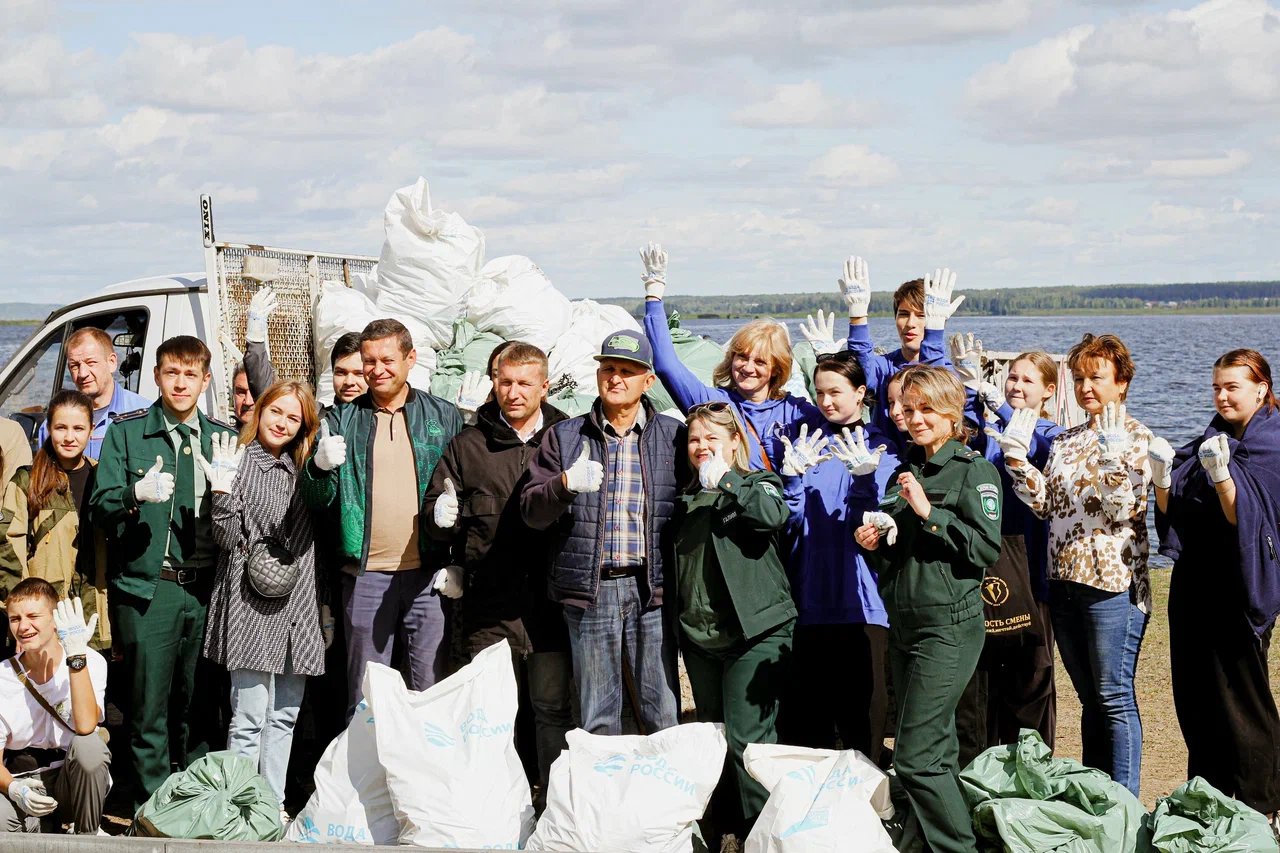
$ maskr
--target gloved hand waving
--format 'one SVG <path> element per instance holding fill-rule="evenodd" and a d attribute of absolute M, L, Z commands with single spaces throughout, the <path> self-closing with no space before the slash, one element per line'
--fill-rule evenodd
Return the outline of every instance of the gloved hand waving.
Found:
<path fill-rule="evenodd" d="M 238 445 L 238 437 L 230 433 L 215 433 L 211 438 L 211 448 L 212 462 L 206 460 L 198 446 L 195 449 L 195 460 L 204 472 L 211 491 L 215 493 L 231 493 L 240 463 L 245 453 L 245 447 Z"/>
<path fill-rule="evenodd" d="M 331 435 L 328 422 L 322 421 L 317 436 L 316 448 L 313 460 L 317 468 L 323 471 L 331 471 L 345 463 L 347 454 L 345 438 L 341 435 Z"/>
<path fill-rule="evenodd" d="M 172 473 L 163 471 L 163 458 L 157 455 L 155 464 L 146 473 L 134 486 L 134 496 L 137 501 L 145 503 L 163 503 L 171 499 L 175 486 L 175 479 Z"/>
<path fill-rule="evenodd" d="M 1104 462 L 1116 462 L 1123 458 L 1132 443 L 1127 424 L 1125 404 L 1112 402 L 1105 405 L 1103 409 L 1095 418 L 1094 428 L 1097 430 L 1101 457 Z"/>
<path fill-rule="evenodd" d="M 847 426 L 842 431 L 842 435 L 832 437 L 831 446 L 834 457 L 842 462 L 853 476 L 860 476 L 873 473 L 878 469 L 879 463 L 886 446 L 881 444 L 873 453 L 868 448 L 863 427 L 857 425 L 852 436 Z"/>
<path fill-rule="evenodd" d="M 492 379 L 480 371 L 469 371 L 464 374 L 456 404 L 466 423 L 471 424 L 475 423 L 477 409 L 486 402 L 493 387 Z"/>
<path fill-rule="evenodd" d="M 982 380 L 982 363 L 984 354 L 982 342 L 971 333 L 966 334 L 958 333 L 950 337 L 950 355 L 954 370 L 965 386 L 975 390 Z"/>
<path fill-rule="evenodd" d="M 815 354 L 821 355 L 839 352 L 839 345 L 834 338 L 834 326 L 836 318 L 834 312 L 826 316 L 820 308 L 817 313 L 816 323 L 812 314 L 806 317 L 807 323 L 801 323 L 799 329 L 800 333 L 813 347 Z"/>
<path fill-rule="evenodd" d="M 81 599 L 77 597 L 73 599 L 63 599 L 57 603 L 53 615 L 56 632 L 66 657 L 83 655 L 87 653 L 98 624 L 99 615 L 95 613 L 86 625 Z"/>
<path fill-rule="evenodd" d="M 668 254 L 660 245 L 650 242 L 647 247 L 640 250 L 641 259 L 645 267 L 645 272 L 642 278 L 645 290 L 646 298 L 662 299 L 665 291 Z"/>
<path fill-rule="evenodd" d="M 580 456 L 571 467 L 563 472 L 564 484 L 568 490 L 577 493 L 594 493 L 599 491 L 603 483 L 604 471 L 602 463 L 590 459 L 590 447 L 584 443 Z"/>
<path fill-rule="evenodd" d="M 926 330 L 943 330 L 947 321 L 963 302 L 966 297 L 960 296 L 952 302 L 951 298 L 956 278 L 956 274 L 947 269 L 935 270 L 932 276 L 926 275 L 924 279 L 924 324 Z"/>
<path fill-rule="evenodd" d="M 1016 410 L 1010 419 L 1004 431 L 998 438 L 998 442 L 1006 459 L 1026 462 L 1034 435 L 1034 431 L 1039 419 L 1035 410 L 1024 408 Z"/>
<path fill-rule="evenodd" d="M 871 290 L 868 266 L 864 259 L 858 256 L 851 256 L 845 261 L 844 277 L 838 280 L 839 291 L 846 304 L 851 319 L 864 319 L 868 316 L 871 297 Z"/>
<path fill-rule="evenodd" d="M 1152 472 L 1152 485 L 1160 489 L 1169 489 L 1171 485 L 1171 474 L 1173 466 L 1174 450 L 1166 440 L 1160 437 L 1156 437 L 1148 445 L 1148 459 Z"/>
<path fill-rule="evenodd" d="M 1198 452 L 1198 459 L 1210 478 L 1215 484 L 1224 482 L 1231 478 L 1229 467 L 1231 456 L 1231 451 L 1226 434 L 1220 433 L 1202 442 Z"/>
<path fill-rule="evenodd" d="M 823 437 L 821 430 L 816 430 L 811 437 L 808 433 L 808 424 L 802 424 L 797 440 L 793 443 L 786 435 L 781 436 L 785 451 L 781 474 L 785 476 L 801 476 L 810 468 L 832 458 L 831 454 L 822 453 L 829 443 L 827 438 Z"/>
<path fill-rule="evenodd" d="M 248 307 L 245 339 L 247 344 L 258 343 L 265 343 L 267 339 L 269 318 L 277 306 L 277 298 L 271 286 L 263 285 L 254 295 L 251 299 Z"/>

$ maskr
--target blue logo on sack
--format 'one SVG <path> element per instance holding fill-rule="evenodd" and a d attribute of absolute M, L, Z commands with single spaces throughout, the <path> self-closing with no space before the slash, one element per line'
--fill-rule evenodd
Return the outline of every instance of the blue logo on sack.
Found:
<path fill-rule="evenodd" d="M 356 705 L 356 712 L 362 714 L 370 709 L 367 701 L 363 700 Z M 372 713 L 370 713 L 366 720 L 366 724 L 372 724 L 374 721 L 374 717 Z"/>
<path fill-rule="evenodd" d="M 594 765 L 595 771 L 611 777 L 616 773 L 624 769 L 625 763 L 625 756 L 621 754 L 616 754 Z"/>
<path fill-rule="evenodd" d="M 506 722 L 491 724 L 487 717 L 483 708 L 476 708 L 467 718 L 460 727 L 463 744 L 472 738 L 486 739 L 512 733 L 514 726 L 514 722 Z"/>
<path fill-rule="evenodd" d="M 455 739 L 450 735 L 444 729 L 429 722 L 423 722 L 423 729 L 428 743 L 438 747 L 451 747 L 456 745 Z"/>
<path fill-rule="evenodd" d="M 310 843 L 317 844 L 321 843 L 320 838 L 320 830 L 314 823 L 310 817 L 304 817 L 299 825 L 300 837 L 295 840 L 299 843 Z"/>
<path fill-rule="evenodd" d="M 787 773 L 787 777 L 801 781 L 811 785 L 816 782 L 816 772 L 812 765 Z"/>
<path fill-rule="evenodd" d="M 821 828 L 827 826 L 829 822 L 829 809 L 814 810 L 802 820 L 789 827 L 780 834 L 779 838 L 784 839 L 799 833 Z"/>
<path fill-rule="evenodd" d="M 697 791 L 695 783 L 682 777 L 679 770 L 668 763 L 666 758 L 662 756 L 643 755 L 637 751 L 634 755 L 634 760 L 627 775 L 638 775 L 652 778 L 656 781 L 674 787 L 687 794 L 692 795 Z"/>

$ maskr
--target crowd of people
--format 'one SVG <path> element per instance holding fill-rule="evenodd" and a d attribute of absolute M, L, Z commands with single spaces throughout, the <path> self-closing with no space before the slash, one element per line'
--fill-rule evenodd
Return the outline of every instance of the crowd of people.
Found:
<path fill-rule="evenodd" d="M 484 373 L 467 374 L 456 402 L 408 384 L 417 354 L 406 326 L 385 318 L 339 340 L 331 354 L 335 402 L 323 408 L 306 383 L 277 379 L 266 352 L 267 287 L 250 303 L 246 350 L 235 380 L 234 425 L 199 410 L 210 379 L 210 349 L 197 337 L 175 336 L 158 347 L 154 371 L 160 399 L 151 404 L 118 385 L 110 337 L 81 328 L 65 346 L 74 387 L 52 397 L 34 456 L 0 424 L 4 482 L 0 567 L 11 654 L 0 667 L 0 742 L 5 746 L 0 823 L 9 832 L 70 823 L 78 834 L 99 832 L 111 755 L 101 734 L 108 700 L 127 708 L 126 780 L 138 807 L 178 768 L 221 744 L 253 762 L 283 803 L 295 728 L 305 707 L 326 739 L 340 732 L 360 702 L 366 663 L 399 666 L 412 690 L 426 690 L 476 652 L 507 640 L 531 722 L 531 780 L 544 797 L 549 769 L 575 724 L 595 734 L 621 734 L 626 704 L 643 733 L 679 722 L 678 651 L 685 664 L 699 721 L 723 722 L 730 752 L 702 831 L 726 850 L 745 838 L 768 796 L 741 760 L 750 742 L 856 749 L 899 777 L 934 853 L 977 849 L 958 774 L 972 756 L 1032 728 L 1052 748 L 1056 727 L 1055 645 L 1082 707 L 1082 760 L 1138 793 L 1143 739 L 1134 681 L 1152 605 L 1146 513 L 1153 490 L 1162 550 L 1175 560 L 1169 605 L 1173 694 L 1189 753 L 1188 771 L 1272 818 L 1280 808 L 1280 723 L 1266 668 L 1271 630 L 1280 605 L 1280 411 L 1266 360 L 1254 350 L 1231 350 L 1212 366 L 1215 416 L 1202 437 L 1176 451 L 1125 410 L 1136 365 L 1116 335 L 1086 335 L 1065 357 L 1073 389 L 1059 388 L 1058 362 L 1036 350 L 1012 358 L 1001 387 L 987 380 L 980 342 L 944 331 L 961 300 L 947 269 L 901 285 L 892 298 L 900 349 L 877 354 L 866 323 L 872 290 L 865 261 L 851 257 L 838 287 L 851 322 L 845 347 L 822 312 L 801 327 L 818 356 L 811 401 L 785 391 L 794 361 L 786 327 L 764 318 L 737 330 L 708 386 L 678 360 L 664 312 L 667 253 L 652 244 L 643 251 L 644 333 L 622 328 L 600 343 L 597 399 L 589 413 L 571 419 L 550 404 L 547 354 L 519 340 L 497 346 Z M 982 590 L 991 577 L 1027 591 L 1028 613 L 1012 635 L 992 628 Z M 1054 399 L 1071 392 L 1088 420 L 1065 429 L 1050 418 Z M 657 412 L 647 393 L 660 379 L 682 417 Z"/>

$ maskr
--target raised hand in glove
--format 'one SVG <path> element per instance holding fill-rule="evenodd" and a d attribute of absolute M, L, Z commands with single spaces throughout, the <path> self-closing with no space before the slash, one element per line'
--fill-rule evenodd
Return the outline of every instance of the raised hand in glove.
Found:
<path fill-rule="evenodd" d="M 469 371 L 464 374 L 456 404 L 466 423 L 471 424 L 475 423 L 477 410 L 486 402 L 493 387 L 492 379 L 480 371 Z"/>
<path fill-rule="evenodd" d="M 1004 431 L 999 435 L 998 442 L 1007 460 L 1016 460 L 1026 463 L 1039 417 L 1034 409 L 1023 408 L 1015 410 Z"/>
<path fill-rule="evenodd" d="M 965 386 L 976 390 L 982 379 L 983 346 L 981 339 L 976 339 L 973 333 L 964 334 L 958 333 L 950 337 L 950 354 L 953 367 L 961 381 Z"/>
<path fill-rule="evenodd" d="M 1006 402 L 1004 395 L 999 387 L 989 381 L 982 381 L 973 386 L 977 395 L 983 402 L 986 409 L 993 412 L 998 411 Z M 967 387 L 970 383 L 965 383 Z"/>
<path fill-rule="evenodd" d="M 457 498 L 456 488 L 450 478 L 445 478 L 444 491 L 437 499 L 433 509 L 433 520 L 436 526 L 442 529 L 450 529 L 456 524 L 459 513 L 459 502 Z"/>
<path fill-rule="evenodd" d="M 844 464 L 852 476 L 860 476 L 873 473 L 877 470 L 883 452 L 887 449 L 885 445 L 880 445 L 874 452 L 870 451 L 866 443 L 864 429 L 857 425 L 853 435 L 846 426 L 840 436 L 833 436 L 830 444 L 834 457 Z"/>
<path fill-rule="evenodd" d="M 1131 439 L 1127 423 L 1125 404 L 1112 402 L 1105 405 L 1103 409 L 1095 418 L 1095 428 L 1098 434 L 1101 458 L 1105 461 L 1115 461 L 1121 459 L 1130 447 Z"/>
<path fill-rule="evenodd" d="M 173 475 L 162 470 L 163 466 L 163 458 L 157 455 L 155 464 L 146 473 L 134 486 L 134 495 L 137 502 L 152 503 L 161 503 L 166 502 L 172 498 L 175 486 L 175 480 Z"/>
<path fill-rule="evenodd" d="M 717 490 L 720 482 L 730 469 L 730 465 L 718 453 L 708 459 L 699 466 L 699 475 L 700 483 L 703 489 L 709 491 Z"/>
<path fill-rule="evenodd" d="M 565 487 L 570 491 L 577 493 L 594 493 L 599 491 L 603 485 L 604 471 L 602 463 L 590 459 L 590 446 L 584 444 L 580 456 L 569 469 L 565 470 L 562 475 Z"/>
<path fill-rule="evenodd" d="M 924 279 L 924 324 L 926 330 L 943 330 L 947 321 L 966 298 L 961 296 L 951 302 L 956 275 L 948 269 L 941 269 L 934 272 L 932 276 L 926 275 Z"/>
<path fill-rule="evenodd" d="M 807 323 L 801 323 L 799 329 L 800 333 L 812 346 L 815 353 L 819 355 L 839 352 L 839 345 L 834 338 L 835 313 L 824 316 L 823 310 L 819 308 L 816 323 L 813 315 L 807 315 Z"/>
<path fill-rule="evenodd" d="M 659 244 L 649 243 L 646 248 L 640 250 L 641 259 L 645 267 L 645 272 L 642 278 L 645 290 L 646 298 L 662 299 L 665 291 L 666 283 L 665 279 L 669 254 Z"/>
<path fill-rule="evenodd" d="M 828 439 L 822 436 L 821 430 L 816 430 L 811 437 L 808 433 L 808 424 L 802 424 L 797 440 L 793 443 L 786 435 L 781 436 L 785 451 L 781 474 L 785 476 L 801 476 L 810 468 L 832 458 L 831 454 L 821 453 L 828 446 Z"/>
<path fill-rule="evenodd" d="M 95 613 L 86 625 L 83 613 L 81 598 L 59 600 L 55 608 L 53 616 L 56 632 L 66 657 L 71 657 L 87 653 L 98 623 L 99 615 Z"/>
<path fill-rule="evenodd" d="M 263 285 L 254 295 L 251 299 L 248 307 L 245 339 L 247 344 L 258 343 L 265 343 L 267 339 L 269 318 L 277 306 L 277 298 L 272 287 Z"/>
<path fill-rule="evenodd" d="M 313 459 L 316 467 L 323 471 L 331 471 L 345 463 L 347 454 L 346 441 L 342 435 L 331 435 L 327 421 L 322 421 L 317 435 L 316 448 Z"/>
<path fill-rule="evenodd" d="M 12 802 L 26 815 L 33 817 L 43 817 L 53 813 L 58 807 L 57 801 L 48 795 L 41 780 L 37 778 L 24 777 L 14 779 L 9 784 L 8 795 Z"/>
<path fill-rule="evenodd" d="M 439 569 L 433 578 L 432 588 L 442 596 L 452 599 L 462 598 L 464 592 L 462 580 L 462 570 L 455 566 Z"/>
<path fill-rule="evenodd" d="M 1148 459 L 1152 472 L 1152 485 L 1159 489 L 1169 489 L 1171 485 L 1171 475 L 1174 457 L 1174 450 L 1166 440 L 1160 437 L 1156 437 L 1148 444 Z"/>
<path fill-rule="evenodd" d="M 1215 484 L 1224 482 L 1231 478 L 1229 467 L 1231 456 L 1231 451 L 1226 434 L 1220 433 L 1202 442 L 1198 451 L 1198 459 L 1210 478 Z"/>
<path fill-rule="evenodd" d="M 850 319 L 864 319 L 868 316 L 871 297 L 868 265 L 862 257 L 850 256 L 845 263 L 844 277 L 838 280 L 839 291 L 846 304 Z"/>
<path fill-rule="evenodd" d="M 207 461 L 198 446 L 195 449 L 195 460 L 204 472 L 211 491 L 215 493 L 230 493 L 237 475 L 239 465 L 245 453 L 245 447 L 239 446 L 237 436 L 230 433 L 215 433 L 211 438 L 211 449 L 212 461 Z"/>

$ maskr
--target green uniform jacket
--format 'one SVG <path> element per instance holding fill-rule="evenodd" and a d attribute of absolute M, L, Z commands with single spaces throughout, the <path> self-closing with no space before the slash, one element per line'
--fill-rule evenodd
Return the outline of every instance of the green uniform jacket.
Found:
<path fill-rule="evenodd" d="M 301 482 L 303 500 L 314 512 L 335 512 L 338 521 L 337 544 L 342 563 L 358 563 L 360 575 L 364 573 L 367 560 L 370 523 L 366 509 L 371 502 L 373 445 L 376 435 L 374 410 L 371 395 L 366 394 L 349 403 L 339 403 L 327 411 L 325 419 L 332 435 L 341 435 L 346 439 L 347 460 L 334 471 L 321 471 L 311 459 L 304 467 Z M 448 443 L 464 426 L 457 408 L 440 398 L 410 387 L 404 410 L 416 467 L 419 511 L 423 513 L 423 498 L 429 486 L 432 473 Z M 433 565 L 429 558 L 433 547 L 425 517 L 419 520 L 419 548 L 423 569 Z"/>
<path fill-rule="evenodd" d="M 163 460 L 163 470 L 172 473 L 176 470 L 176 451 L 168 436 L 161 402 L 156 402 L 150 408 L 116 416 L 107 431 L 100 454 L 95 485 L 89 507 L 90 523 L 105 530 L 111 541 L 111 585 L 120 591 L 149 601 L 153 598 L 167 549 L 172 500 L 164 503 L 140 503 L 135 499 L 134 486 L 155 463 L 157 456 Z M 233 427 L 199 412 L 201 453 L 208 459 L 212 459 L 211 440 L 215 433 L 237 434 Z"/>
<path fill-rule="evenodd" d="M 712 537 L 716 555 L 745 638 L 749 641 L 796 617 L 797 611 L 791 596 L 789 583 L 777 548 L 777 535 L 789 518 L 789 510 L 782 493 L 783 484 L 777 474 L 760 470 L 743 476 L 731 470 L 721 479 L 714 509 L 718 516 L 712 524 Z M 682 494 L 672 523 L 676 525 L 676 553 L 681 552 L 680 537 L 685 533 L 680 523 L 692 496 Z M 683 569 L 677 559 L 677 573 Z M 679 589 L 679 575 L 674 588 Z"/>
<path fill-rule="evenodd" d="M 980 454 L 951 439 L 926 463 L 923 449 L 913 446 L 893 477 L 879 508 L 893 517 L 899 527 L 895 545 L 889 546 L 883 536 L 876 551 L 866 552 L 870 564 L 878 571 L 880 591 L 892 624 L 904 627 L 943 626 L 957 623 L 983 612 L 979 588 L 986 569 L 995 564 L 1001 549 L 1001 483 L 997 469 Z M 922 520 L 901 496 L 897 475 L 910 471 L 921 484 L 932 507 L 929 517 Z"/>

